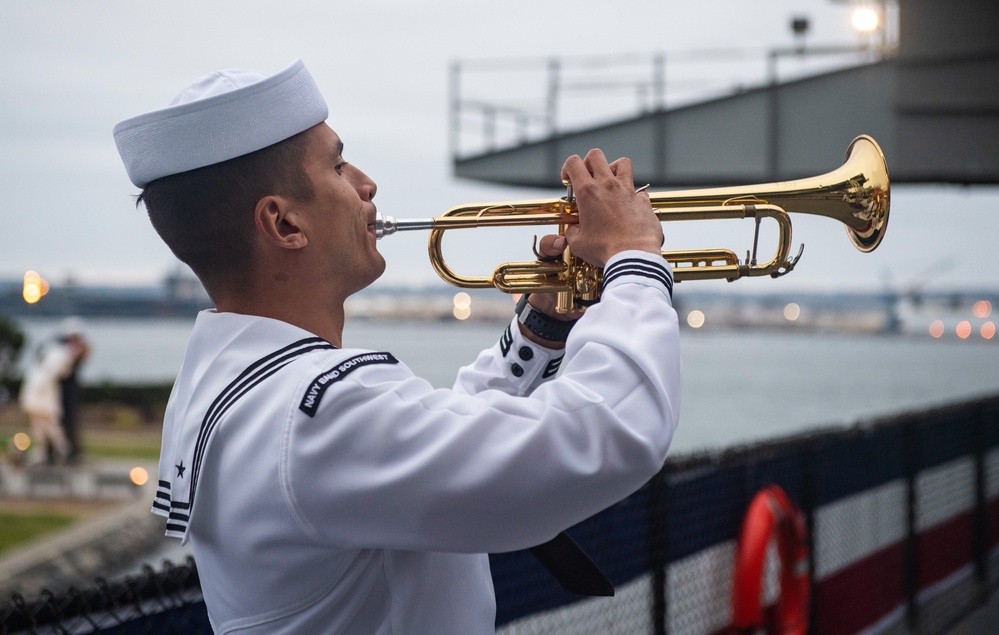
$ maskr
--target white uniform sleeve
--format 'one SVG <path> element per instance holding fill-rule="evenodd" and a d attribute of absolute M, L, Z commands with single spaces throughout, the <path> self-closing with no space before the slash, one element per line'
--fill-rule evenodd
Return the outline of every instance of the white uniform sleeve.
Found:
<path fill-rule="evenodd" d="M 552 378 L 557 374 L 565 353 L 564 349 L 549 349 L 538 345 L 525 338 L 520 330 L 518 320 L 514 318 L 495 345 L 481 352 L 473 364 L 460 369 L 453 389 L 460 394 L 473 395 L 486 390 L 498 390 L 511 395 L 527 395 L 542 383 Z"/>
<path fill-rule="evenodd" d="M 538 387 L 528 396 L 490 388 L 498 373 L 482 372 L 494 380 L 460 382 L 460 390 L 435 390 L 400 364 L 366 365 L 329 386 L 311 417 L 292 406 L 282 439 L 280 472 L 287 503 L 301 526 L 318 540 L 346 548 L 382 548 L 458 552 L 497 552 L 534 546 L 631 494 L 662 467 L 679 416 L 680 370 L 677 318 L 671 304 L 672 277 L 663 259 L 639 252 L 625 252 L 608 262 L 602 303 L 590 308 L 571 333 L 561 376 Z M 310 378 L 304 378 L 299 389 L 306 391 Z M 494 354 L 484 363 L 501 364 Z"/>

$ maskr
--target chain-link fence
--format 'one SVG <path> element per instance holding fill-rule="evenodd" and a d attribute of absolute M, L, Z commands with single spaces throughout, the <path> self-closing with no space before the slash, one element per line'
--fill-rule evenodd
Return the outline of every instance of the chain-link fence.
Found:
<path fill-rule="evenodd" d="M 167 561 L 159 572 L 146 565 L 141 574 L 113 582 L 101 580 L 86 590 L 71 589 L 58 595 L 44 590 L 37 599 L 28 600 L 15 593 L 0 614 L 0 634 L 28 633 L 51 634 L 91 633 L 131 635 L 136 634 L 163 634 L 192 635 L 212 633 L 202 596 L 196 568 L 191 558 L 184 565 L 175 565 Z"/>
<path fill-rule="evenodd" d="M 800 573 L 810 584 L 808 631 L 814 633 L 941 633 L 987 598 L 999 582 L 999 396 L 929 411 L 705 455 L 673 458 L 653 481 L 629 498 L 569 531 L 616 585 L 616 597 L 584 599 L 565 593 L 526 551 L 492 556 L 499 632 L 506 635 L 570 633 L 712 635 L 728 632 L 732 623 L 733 573 L 738 540 L 748 504 L 757 492 L 772 484 L 779 485 L 800 509 L 807 528 L 808 558 Z M 16 596 L 0 613 L 0 633 L 210 633 L 193 562 L 116 583 L 28 600 Z M 764 620 L 779 619 L 780 567 L 774 544 L 766 550 L 762 598 Z"/>

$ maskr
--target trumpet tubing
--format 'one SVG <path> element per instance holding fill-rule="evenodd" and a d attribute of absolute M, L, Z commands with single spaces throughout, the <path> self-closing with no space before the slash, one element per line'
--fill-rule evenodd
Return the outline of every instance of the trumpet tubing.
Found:
<path fill-rule="evenodd" d="M 873 138 L 861 134 L 849 145 L 844 164 L 829 173 L 801 180 L 724 188 L 713 188 L 649 193 L 649 201 L 661 222 L 755 218 L 757 228 L 752 250 L 743 261 L 731 250 L 723 248 L 661 252 L 674 268 L 674 280 L 737 279 L 749 276 L 783 276 L 794 268 L 802 252 L 791 258 L 791 225 L 789 213 L 805 213 L 836 219 L 845 226 L 850 241 L 862 252 L 874 251 L 882 240 L 888 223 L 890 204 L 890 181 L 883 153 Z M 442 249 L 443 234 L 451 229 L 524 226 L 557 226 L 560 234 L 578 219 L 571 188 L 565 198 L 518 201 L 456 207 L 433 219 L 399 220 L 389 217 L 379 218 L 377 229 L 379 238 L 399 231 L 430 230 L 428 249 L 432 266 L 444 281 L 461 288 L 496 288 L 507 293 L 558 292 L 558 311 L 566 312 L 586 307 L 600 298 L 601 270 L 574 257 L 569 249 L 556 261 L 507 262 L 497 267 L 491 276 L 473 277 L 456 274 L 446 263 Z M 777 222 L 779 233 L 774 257 L 764 263 L 757 263 L 756 250 L 761 218 L 771 218 Z"/>

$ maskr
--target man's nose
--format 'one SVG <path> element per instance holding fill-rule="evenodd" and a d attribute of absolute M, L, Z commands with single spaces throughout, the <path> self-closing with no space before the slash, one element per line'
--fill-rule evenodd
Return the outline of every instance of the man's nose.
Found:
<path fill-rule="evenodd" d="M 377 191 L 377 186 L 374 181 L 367 176 L 363 171 L 355 168 L 355 187 L 362 199 L 369 201 L 373 199 Z"/>

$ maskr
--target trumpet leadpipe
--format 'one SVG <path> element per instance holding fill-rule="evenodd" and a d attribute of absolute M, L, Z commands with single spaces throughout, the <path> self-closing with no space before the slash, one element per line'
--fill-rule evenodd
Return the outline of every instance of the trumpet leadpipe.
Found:
<path fill-rule="evenodd" d="M 400 231 L 408 231 L 431 230 L 435 228 L 435 219 L 430 218 L 422 219 L 405 219 L 397 220 L 396 218 L 378 213 L 376 219 L 375 224 L 376 238 L 380 239 L 385 236 L 388 236 Z"/>
<path fill-rule="evenodd" d="M 578 222 L 578 218 L 575 214 L 562 211 L 551 211 L 541 207 L 534 200 L 523 203 L 457 207 L 436 218 L 414 219 L 399 219 L 379 213 L 375 221 L 376 236 L 379 238 L 403 231 L 429 230 L 442 232 L 447 230 L 489 227 L 519 227 L 566 224 L 574 224 Z M 543 200 L 540 204 L 553 205 Z"/>

